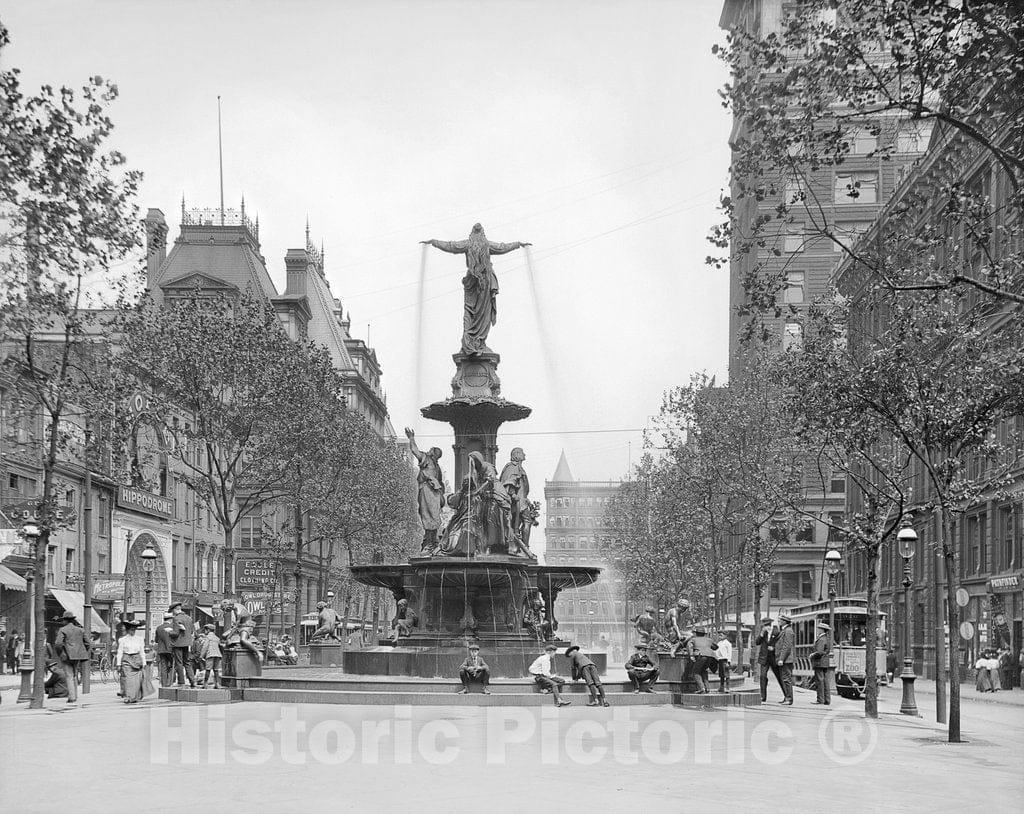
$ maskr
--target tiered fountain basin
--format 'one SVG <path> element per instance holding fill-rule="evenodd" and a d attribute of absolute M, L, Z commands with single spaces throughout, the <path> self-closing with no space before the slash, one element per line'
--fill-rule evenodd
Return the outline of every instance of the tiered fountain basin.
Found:
<path fill-rule="evenodd" d="M 477 643 L 493 677 L 518 678 L 528 676 L 528 667 L 545 646 L 523 625 L 523 613 L 529 601 L 538 594 L 544 599 L 546 619 L 557 620 L 557 597 L 564 590 L 587 586 L 597 581 L 601 568 L 582 566 L 544 566 L 522 557 L 490 555 L 475 557 L 414 557 L 407 563 L 352 566 L 353 577 L 362 584 L 389 589 L 396 599 L 406 599 L 419 618 L 410 636 L 401 638 L 397 645 L 349 651 L 334 643 L 310 645 L 310 665 L 341 667 L 346 674 L 456 678 L 469 643 Z M 590 655 L 603 674 L 607 666 L 603 652 Z M 555 643 L 561 651 L 569 644 L 556 638 Z"/>

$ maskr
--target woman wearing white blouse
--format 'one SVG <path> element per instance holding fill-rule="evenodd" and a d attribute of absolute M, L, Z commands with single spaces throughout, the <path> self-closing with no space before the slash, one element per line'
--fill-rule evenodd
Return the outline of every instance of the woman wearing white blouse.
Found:
<path fill-rule="evenodd" d="M 125 621 L 126 634 L 119 639 L 115 661 L 120 673 L 124 703 L 135 703 L 143 698 L 143 683 L 145 664 L 145 644 L 143 636 L 138 635 L 139 622 L 133 621 Z"/>

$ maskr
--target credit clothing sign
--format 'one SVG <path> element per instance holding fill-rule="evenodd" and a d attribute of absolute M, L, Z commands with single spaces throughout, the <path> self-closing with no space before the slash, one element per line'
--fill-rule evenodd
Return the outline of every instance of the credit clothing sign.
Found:
<path fill-rule="evenodd" d="M 237 589 L 244 590 L 262 589 L 274 582 L 274 575 L 273 564 L 264 557 L 260 556 L 253 556 L 245 557 L 236 555 L 235 564 L 235 584 Z"/>
<path fill-rule="evenodd" d="M 174 503 L 172 499 L 133 487 L 125 485 L 120 485 L 117 494 L 117 503 L 118 507 L 150 515 L 164 519 L 172 519 L 174 510 Z"/>

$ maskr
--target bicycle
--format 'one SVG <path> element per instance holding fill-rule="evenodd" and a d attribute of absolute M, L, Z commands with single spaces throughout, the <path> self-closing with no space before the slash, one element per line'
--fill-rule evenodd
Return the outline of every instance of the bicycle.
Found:
<path fill-rule="evenodd" d="M 91 663 L 91 669 L 94 675 L 98 671 L 100 683 L 106 683 L 109 681 L 117 679 L 117 672 L 113 665 L 111 657 L 107 654 L 103 654 Z"/>

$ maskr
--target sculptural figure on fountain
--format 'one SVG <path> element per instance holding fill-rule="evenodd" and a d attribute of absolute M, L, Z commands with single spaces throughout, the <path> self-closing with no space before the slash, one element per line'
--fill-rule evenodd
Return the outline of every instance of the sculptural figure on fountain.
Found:
<path fill-rule="evenodd" d="M 421 545 L 421 554 L 429 554 L 436 548 L 438 531 L 440 525 L 441 509 L 444 498 L 444 485 L 443 474 L 438 462 L 443 453 L 439 447 L 432 447 L 427 453 L 418 448 L 413 430 L 405 427 L 405 433 L 410 443 L 410 449 L 418 464 L 417 484 L 418 488 L 418 510 L 419 518 L 424 530 L 424 535 Z"/>
<path fill-rule="evenodd" d="M 497 321 L 497 310 L 498 280 L 490 260 L 491 254 L 504 254 L 532 244 L 523 242 L 497 243 L 488 240 L 481 224 L 476 222 L 467 239 L 459 241 L 444 241 L 431 239 L 420 242 L 449 253 L 466 255 L 467 272 L 462 281 L 464 289 L 464 328 L 461 348 L 463 353 L 473 355 L 492 352 L 485 343 L 490 329 Z"/>
<path fill-rule="evenodd" d="M 528 547 L 529 531 L 536 520 L 528 516 L 532 505 L 529 499 L 529 479 L 522 464 L 526 457 L 522 448 L 516 447 L 511 452 L 511 459 L 503 468 L 499 481 L 508 495 L 510 504 L 507 548 L 510 553 L 533 557 Z"/>

